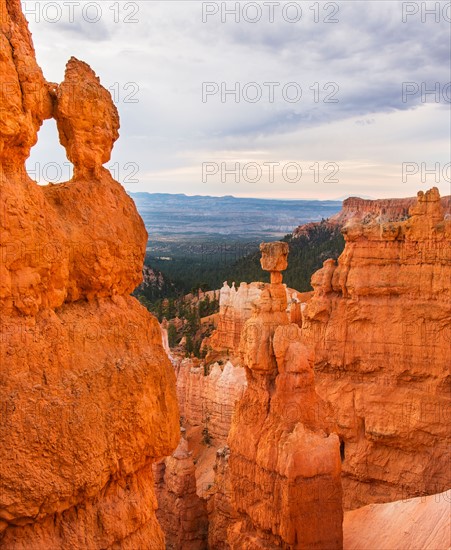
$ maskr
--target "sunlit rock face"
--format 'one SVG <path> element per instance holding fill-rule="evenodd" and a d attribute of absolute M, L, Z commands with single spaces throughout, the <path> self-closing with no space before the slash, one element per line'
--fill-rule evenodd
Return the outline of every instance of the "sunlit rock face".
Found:
<path fill-rule="evenodd" d="M 159 323 L 129 294 L 141 280 L 147 233 L 131 199 L 103 166 L 118 136 L 119 118 L 110 96 L 87 65 L 73 58 L 67 64 L 65 80 L 60 86 L 47 83 L 36 63 L 31 38 L 18 0 L 0 0 L 0 87 L 2 114 L 0 121 L 1 248 L 0 269 L 1 344 L 0 353 L 0 546 L 10 549 L 125 548 L 164 548 L 164 538 L 155 516 L 155 500 L 151 465 L 157 458 L 170 454 L 177 444 L 179 432 L 174 372 L 162 345 Z M 40 187 L 27 176 L 24 165 L 44 118 L 56 117 L 61 141 L 74 165 L 74 179 L 61 185 Z"/>
<path fill-rule="evenodd" d="M 370 503 L 393 501 L 416 495 L 438 493 L 451 487 L 449 453 L 451 322 L 451 221 L 446 215 L 437 188 L 424 193 L 420 192 L 415 203 L 411 205 L 408 220 L 389 223 L 347 223 L 344 228 L 346 246 L 337 264 L 330 259 L 312 278 L 315 294 L 305 307 L 302 330 L 303 340 L 314 351 L 317 391 L 330 406 L 329 428 L 339 434 L 342 440 L 344 501 L 347 508 L 354 508 Z"/>
<path fill-rule="evenodd" d="M 287 312 L 287 298 L 280 271 L 286 268 L 287 243 L 269 243 L 262 246 L 262 267 L 271 272 L 271 283 L 266 285 L 254 307 L 254 312 L 244 325 L 241 342 L 242 361 L 247 374 L 247 389 L 236 407 L 229 436 L 228 481 L 234 513 L 228 513 L 227 541 L 232 549 L 278 548 L 342 548 L 342 500 L 340 473 L 340 447 L 338 435 L 326 433 L 323 427 L 326 414 L 324 405 L 316 393 L 310 354 L 302 342 L 299 325 L 289 323 Z M 224 522 L 225 512 L 216 521 L 220 527 Z"/>

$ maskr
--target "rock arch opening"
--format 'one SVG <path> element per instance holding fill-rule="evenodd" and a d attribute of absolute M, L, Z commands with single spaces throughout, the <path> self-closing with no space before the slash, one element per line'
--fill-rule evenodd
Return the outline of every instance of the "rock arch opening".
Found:
<path fill-rule="evenodd" d="M 64 147 L 60 143 L 55 119 L 48 119 L 43 122 L 38 134 L 38 140 L 36 144 L 32 149 L 29 157 L 26 162 L 26 169 L 29 177 L 40 185 L 57 184 L 68 181 L 73 177 L 73 165 L 67 158 Z"/>

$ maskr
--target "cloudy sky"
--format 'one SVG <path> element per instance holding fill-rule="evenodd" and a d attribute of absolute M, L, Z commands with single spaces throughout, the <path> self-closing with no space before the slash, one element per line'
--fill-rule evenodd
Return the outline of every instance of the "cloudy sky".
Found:
<path fill-rule="evenodd" d="M 346 1 L 332 2 L 240 2 L 235 15 L 236 2 L 166 1 L 92 1 L 60 2 L 28 0 L 22 2 L 33 36 L 38 60 L 48 81 L 61 82 L 66 62 L 72 55 L 89 63 L 113 95 L 121 117 L 121 135 L 108 166 L 129 191 L 138 191 L 285 198 L 311 198 L 334 199 L 348 196 L 387 197 L 411 196 L 436 184 L 443 194 L 450 194 L 451 72 L 450 60 L 451 10 L 449 2 Z M 33 149 L 27 168 L 41 180 L 68 179 L 69 169 L 52 120 L 41 128 L 39 144 Z M 439 5 L 436 14 L 424 10 Z"/>

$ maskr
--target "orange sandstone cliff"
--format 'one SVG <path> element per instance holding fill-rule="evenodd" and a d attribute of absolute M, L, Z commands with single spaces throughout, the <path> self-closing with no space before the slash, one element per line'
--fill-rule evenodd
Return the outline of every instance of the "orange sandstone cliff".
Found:
<path fill-rule="evenodd" d="M 297 227 L 293 232 L 293 237 L 299 237 L 303 235 L 309 237 L 309 232 L 313 227 L 324 224 L 333 228 L 337 227 L 342 227 L 349 223 L 368 223 L 372 221 L 381 223 L 401 221 L 409 218 L 409 209 L 418 202 L 416 197 L 402 198 L 376 199 L 375 200 L 356 197 L 349 197 L 343 201 L 341 211 L 328 219 L 321 222 L 310 222 Z M 445 216 L 451 217 L 451 195 L 441 197 L 441 204 L 443 208 Z"/>
<path fill-rule="evenodd" d="M 312 276 L 314 295 L 305 308 L 302 328 L 303 340 L 314 352 L 318 394 L 330 404 L 329 428 L 340 435 L 344 460 L 342 466 L 344 501 L 346 508 L 354 508 L 370 503 L 393 501 L 418 495 L 438 493 L 451 487 L 449 451 L 451 324 L 451 219 L 445 217 L 438 190 L 434 188 L 426 193 L 420 192 L 407 220 L 387 223 L 349 223 L 343 228 L 347 246 L 337 262 L 327 259 L 322 269 Z"/>
<path fill-rule="evenodd" d="M 198 495 L 207 500 L 209 547 L 221 550 L 232 548 L 340 548 L 341 489 L 337 473 L 342 462 L 343 499 L 347 509 L 373 502 L 389 502 L 382 505 L 371 505 L 345 514 L 344 547 L 363 549 L 409 547 L 441 548 L 449 535 L 445 506 L 421 505 L 441 498 L 449 502 L 449 494 L 424 497 L 412 504 L 405 500 L 415 494 L 430 494 L 449 488 L 449 402 L 450 310 L 449 283 L 450 251 L 449 218 L 435 189 L 410 202 L 410 219 L 381 224 L 381 216 L 349 217 L 344 228 L 347 244 L 338 264 L 329 259 L 313 277 L 314 294 L 301 296 L 305 309 L 300 323 L 290 324 L 283 287 L 277 269 L 271 286 L 258 283 L 240 286 L 237 292 L 224 284 L 217 330 L 211 338 L 217 347 L 238 359 L 237 333 L 241 332 L 241 359 L 248 380 L 232 420 L 228 447 L 223 444 L 238 383 L 234 378 L 224 386 L 218 383 L 227 371 L 216 364 L 210 372 L 186 359 L 179 367 L 177 385 L 182 414 L 197 426 L 209 425 L 216 454 L 214 483 L 199 484 L 206 462 L 195 460 Z M 197 498 L 189 488 L 192 483 L 192 461 L 184 455 L 166 463 L 166 477 L 186 468 L 186 491 L 161 489 L 161 502 L 177 502 L 160 511 L 167 533 L 174 533 L 178 518 L 184 518 L 179 544 L 200 544 L 193 535 L 193 527 L 199 520 L 204 530 L 204 506 L 193 507 Z M 316 388 L 313 383 L 312 363 L 316 369 Z M 228 366 L 236 375 L 243 368 Z"/>
<path fill-rule="evenodd" d="M 119 129 L 118 114 L 108 93 L 88 66 L 73 58 L 68 63 L 64 82 L 59 86 L 47 83 L 36 63 L 30 35 L 18 0 L 0 0 L 0 90 L 1 100 L 0 137 L 1 232 L 0 291 L 1 322 L 0 375 L 0 546 L 11 549 L 49 549 L 83 548 L 164 549 L 164 538 L 155 516 L 156 505 L 151 464 L 160 457 L 170 454 L 177 444 L 179 433 L 174 372 L 162 346 L 160 327 L 155 319 L 129 294 L 140 282 L 147 235 L 133 202 L 102 165 L 108 160 Z M 61 141 L 74 165 L 74 179 L 61 185 L 40 187 L 28 177 L 24 165 L 44 118 L 56 118 Z"/>

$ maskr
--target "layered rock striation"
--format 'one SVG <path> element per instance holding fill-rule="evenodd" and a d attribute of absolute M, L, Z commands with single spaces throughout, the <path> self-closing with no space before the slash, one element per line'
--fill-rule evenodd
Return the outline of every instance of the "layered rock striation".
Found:
<path fill-rule="evenodd" d="M 373 200 L 356 197 L 349 197 L 343 201 L 342 208 L 339 212 L 328 219 L 320 222 L 310 222 L 297 227 L 293 232 L 293 237 L 297 238 L 303 236 L 310 238 L 310 232 L 316 227 L 322 225 L 328 227 L 331 231 L 335 230 L 337 226 L 340 228 L 345 226 L 349 223 L 365 223 L 376 222 L 381 223 L 394 222 L 406 220 L 409 216 L 409 209 L 417 203 L 417 197 L 384 199 L 377 199 Z M 445 217 L 451 217 L 451 195 L 441 197 L 441 204 L 443 208 Z"/>
<path fill-rule="evenodd" d="M 446 218 L 438 190 L 434 188 L 425 193 L 420 192 L 407 220 L 387 223 L 348 223 L 343 230 L 346 241 L 345 249 L 338 261 L 328 260 L 312 278 L 314 294 L 304 310 L 302 332 L 304 342 L 314 351 L 318 394 L 330 405 L 329 428 L 337 432 L 342 440 L 344 501 L 347 508 L 354 508 L 370 503 L 393 501 L 418 495 L 438 493 L 451 487 L 449 444 L 450 382 L 449 359 L 451 350 L 451 220 Z"/>
<path fill-rule="evenodd" d="M 64 82 L 60 85 L 47 83 L 36 63 L 32 41 L 18 0 L 0 0 L 0 90 L 2 115 L 0 119 L 0 179 L 2 202 L 0 244 L 0 272 L 1 344 L 0 398 L 2 418 L 0 425 L 0 545 L 8 549 L 123 548 L 164 549 L 164 538 L 155 516 L 156 505 L 151 465 L 157 458 L 170 454 L 177 444 L 179 433 L 174 371 L 163 348 L 159 323 L 129 294 L 141 280 L 147 233 L 132 201 L 102 165 L 110 158 L 112 146 L 118 135 L 119 117 L 109 94 L 89 67 L 73 57 L 68 63 Z M 61 140 L 74 167 L 74 179 L 59 186 L 39 186 L 27 176 L 24 164 L 44 119 L 55 117 Z"/>

